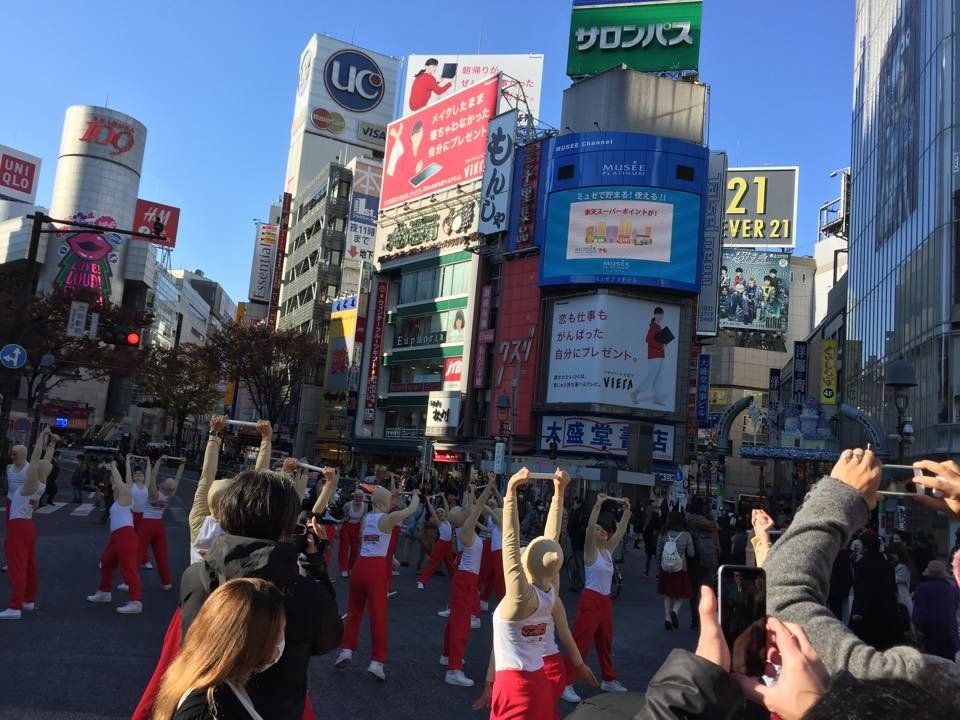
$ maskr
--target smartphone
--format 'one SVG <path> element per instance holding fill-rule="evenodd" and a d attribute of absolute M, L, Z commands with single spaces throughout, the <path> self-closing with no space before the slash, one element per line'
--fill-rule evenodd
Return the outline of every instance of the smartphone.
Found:
<path fill-rule="evenodd" d="M 935 491 L 922 485 L 918 484 L 914 481 L 914 477 L 921 477 L 925 474 L 921 469 L 911 466 L 887 464 L 882 467 L 882 471 L 879 494 L 890 496 L 909 496 L 922 495 L 935 496 Z"/>
<path fill-rule="evenodd" d="M 410 184 L 414 187 L 417 187 L 442 169 L 441 165 L 437 163 L 432 163 L 422 169 L 419 173 L 409 180 Z"/>
<path fill-rule="evenodd" d="M 766 605 L 766 580 L 765 571 L 759 567 L 724 565 L 719 568 L 717 590 L 720 626 L 730 651 L 733 671 L 757 678 L 763 675 L 767 660 Z"/>

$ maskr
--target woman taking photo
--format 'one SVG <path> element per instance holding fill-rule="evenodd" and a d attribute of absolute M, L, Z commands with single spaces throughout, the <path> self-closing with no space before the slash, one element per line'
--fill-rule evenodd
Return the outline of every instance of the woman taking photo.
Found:
<path fill-rule="evenodd" d="M 154 718 L 166 720 L 261 720 L 262 716 L 255 710 L 245 687 L 252 676 L 274 666 L 283 654 L 285 646 L 285 619 L 283 594 L 269 581 L 256 578 L 239 578 L 227 582 L 212 593 L 202 607 L 187 633 L 180 654 L 166 672 L 158 697 Z"/>

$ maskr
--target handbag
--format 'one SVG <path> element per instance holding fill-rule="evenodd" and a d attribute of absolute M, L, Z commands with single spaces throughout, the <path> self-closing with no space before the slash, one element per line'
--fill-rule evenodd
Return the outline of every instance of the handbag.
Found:
<path fill-rule="evenodd" d="M 675 337 L 671 330 L 667 327 L 663 327 L 659 332 L 655 334 L 654 338 L 657 342 L 661 344 L 666 345 L 673 341 Z"/>

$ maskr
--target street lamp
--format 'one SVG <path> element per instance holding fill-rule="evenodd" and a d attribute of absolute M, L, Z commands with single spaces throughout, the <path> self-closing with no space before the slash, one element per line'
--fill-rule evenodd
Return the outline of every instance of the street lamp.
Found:
<path fill-rule="evenodd" d="M 910 389 L 917 386 L 915 371 L 912 365 L 903 359 L 899 359 L 888 365 L 884 386 L 891 388 L 894 394 L 894 402 L 897 412 L 897 425 L 895 438 L 898 442 L 898 460 L 903 461 L 905 446 L 913 441 L 913 428 L 911 419 L 905 415 L 909 404 L 909 393 Z"/>
<path fill-rule="evenodd" d="M 35 443 L 37 438 L 42 406 L 46 392 L 46 384 L 53 371 L 53 367 L 55 364 L 55 357 L 49 353 L 45 353 L 40 359 L 39 363 L 40 377 L 40 381 L 35 402 L 34 415 L 28 447 L 32 447 Z"/>

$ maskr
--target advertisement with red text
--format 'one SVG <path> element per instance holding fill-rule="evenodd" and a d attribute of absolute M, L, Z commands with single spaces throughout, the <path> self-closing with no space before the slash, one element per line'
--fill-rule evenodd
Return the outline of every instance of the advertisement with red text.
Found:
<path fill-rule="evenodd" d="M 389 124 L 385 155 L 386 160 L 380 206 L 386 209 L 483 176 L 488 123 L 495 113 L 500 82 L 499 76 L 494 76 Z"/>

